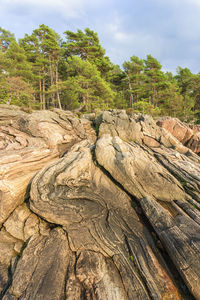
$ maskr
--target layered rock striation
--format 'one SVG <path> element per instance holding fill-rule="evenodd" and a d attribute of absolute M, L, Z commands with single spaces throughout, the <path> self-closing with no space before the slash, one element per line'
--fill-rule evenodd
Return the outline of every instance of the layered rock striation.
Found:
<path fill-rule="evenodd" d="M 138 114 L 127 115 L 123 110 L 105 111 L 93 121 L 81 119 L 69 112 L 59 110 L 36 112 L 28 114 L 14 107 L 1 106 L 0 111 L 0 136 L 1 154 L 0 207 L 1 211 L 0 250 L 0 291 L 2 300 L 33 299 L 63 300 L 106 299 L 110 300 L 155 299 L 200 299 L 200 202 L 200 157 L 187 147 L 168 131 L 160 126 L 149 116 Z"/>
<path fill-rule="evenodd" d="M 177 118 L 163 117 L 164 118 L 160 118 L 157 122 L 157 125 L 162 126 L 160 127 L 164 128 L 174 135 L 181 143 L 185 145 L 193 151 L 199 155 L 200 153 L 200 126 L 198 125 L 193 125 L 189 126 L 185 124 L 178 119 Z"/>

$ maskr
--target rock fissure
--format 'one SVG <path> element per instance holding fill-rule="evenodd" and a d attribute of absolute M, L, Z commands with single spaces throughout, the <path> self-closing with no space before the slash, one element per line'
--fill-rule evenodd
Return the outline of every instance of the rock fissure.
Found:
<path fill-rule="evenodd" d="M 172 279 L 176 286 L 180 294 L 182 299 L 194 300 L 195 299 L 190 292 L 182 278 L 176 266 L 171 258 L 168 253 L 164 245 L 163 244 L 162 240 L 155 230 L 143 211 L 140 215 L 140 217 L 145 225 L 151 233 L 151 236 L 157 248 L 152 249 L 157 252 L 157 257 L 160 258 L 160 263 L 165 267 L 168 274 Z"/>
<path fill-rule="evenodd" d="M 159 127 L 151 117 L 139 114 L 127 115 L 125 111 L 112 110 L 105 112 L 90 122 L 83 118 L 79 119 L 72 113 L 59 110 L 35 112 L 27 114 L 19 110 L 14 111 L 0 106 L 0 118 L 7 122 L 6 132 L 1 135 L 2 143 L 0 172 L 7 172 L 0 182 L 0 290 L 3 300 L 33 299 L 64 300 L 104 299 L 109 300 L 164 300 L 172 299 L 177 300 L 199 299 L 200 269 L 197 263 L 199 256 L 199 229 L 200 219 L 198 207 L 199 195 L 199 165 L 197 155 L 185 147 L 167 130 Z M 8 275 L 8 269 L 18 254 L 19 258 L 16 267 L 12 267 L 12 281 Z M 98 130 L 98 141 L 96 134 L 92 125 Z M 31 179 L 30 192 L 27 187 Z M 0 124 L 0 132 L 5 128 Z M 176 133 L 174 125 L 171 132 Z M 27 247 L 22 249 L 25 241 Z"/>

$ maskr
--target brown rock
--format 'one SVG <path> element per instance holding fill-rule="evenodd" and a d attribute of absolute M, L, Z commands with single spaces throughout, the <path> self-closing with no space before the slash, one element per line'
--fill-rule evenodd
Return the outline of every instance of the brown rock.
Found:
<path fill-rule="evenodd" d="M 12 284 L 3 299 L 50 299 L 54 300 L 63 298 L 64 295 L 65 281 L 66 274 L 69 258 L 67 239 L 65 235 L 61 229 L 55 229 L 46 237 L 42 237 L 36 236 L 32 238 L 23 253 L 23 257 L 19 261 L 15 272 L 13 278 Z"/>
<path fill-rule="evenodd" d="M 188 147 L 194 152 L 200 155 L 200 131 L 199 131 L 195 133 L 188 142 L 187 144 L 187 148 Z"/>
<path fill-rule="evenodd" d="M 131 206 L 131 199 L 122 191 L 98 168 L 93 163 L 91 150 L 80 143 L 80 147 L 76 145 L 74 150 L 70 152 L 58 162 L 50 165 L 37 174 L 32 183 L 30 208 L 49 222 L 63 225 L 68 237 L 70 248 L 74 253 L 79 253 L 75 279 L 83 283 L 84 292 L 95 300 L 95 293 L 101 299 L 149 299 L 149 293 L 156 299 L 162 299 L 167 292 L 175 299 L 179 299 L 178 293 L 171 280 L 167 270 L 162 265 L 162 259 L 155 257 L 155 246 L 147 230 L 141 223 L 134 210 Z"/>
<path fill-rule="evenodd" d="M 200 248 L 200 238 L 199 225 L 193 220 L 182 212 L 173 217 L 168 211 L 159 204 L 152 199 L 145 198 L 141 200 L 141 205 L 146 215 L 155 229 L 159 236 L 163 244 L 187 285 L 196 299 L 200 299 L 200 265 L 196 262 L 200 260 L 199 246 Z"/>
<path fill-rule="evenodd" d="M 0 298 L 4 300 L 33 299 L 93 300 L 102 299 L 109 300 L 156 299 L 200 299 L 199 290 L 200 269 L 198 262 L 199 258 L 200 206 L 200 178 L 199 157 L 165 129 L 158 126 L 151 117 L 140 114 L 127 115 L 125 111 L 115 110 L 104 112 L 96 120 L 92 117 L 99 134 L 98 142 L 89 120 L 79 119 L 72 113 L 59 110 L 35 112 L 28 114 L 14 107 L 0 106 L 0 157 L 1 161 L 0 172 L 0 216 L 1 220 L 0 239 Z M 183 129 L 185 130 L 184 139 L 188 138 L 190 132 L 180 126 L 176 131 L 179 140 Z M 194 147 L 198 148 L 198 139 Z M 31 185 L 27 187 L 31 179 Z"/>
<path fill-rule="evenodd" d="M 139 199 L 148 195 L 154 198 L 166 201 L 171 201 L 174 199 L 185 199 L 185 194 L 183 188 L 176 178 L 171 175 L 154 157 L 154 153 L 147 148 L 141 147 L 137 144 L 133 143 L 132 145 L 123 141 L 118 137 L 112 137 L 109 135 L 103 135 L 97 142 L 95 152 L 98 163 L 108 171 L 114 179 L 122 185 L 126 190 Z"/>
<path fill-rule="evenodd" d="M 6 221 L 4 224 L 4 226 L 7 232 L 17 239 L 21 240 L 25 240 L 24 233 L 24 225 L 26 221 L 31 214 L 30 210 L 27 208 L 25 204 L 22 204 L 22 205 L 16 208 L 15 210 Z"/>
<path fill-rule="evenodd" d="M 184 144 L 192 137 L 193 133 L 193 131 L 187 126 L 178 119 L 176 118 L 163 117 L 165 118 L 162 118 L 157 121 L 157 125 L 158 125 L 163 128 L 164 128 L 168 131 L 174 136 L 182 143 Z"/>
<path fill-rule="evenodd" d="M 184 145 L 191 149 L 194 152 L 198 154 L 200 153 L 200 130 L 199 126 L 192 126 L 192 128 L 182 122 L 178 119 L 177 118 L 163 117 L 158 120 L 156 124 L 163 128 L 164 128 L 168 131 L 175 137 Z"/>
<path fill-rule="evenodd" d="M 54 161 L 65 152 L 74 144 L 83 139 L 94 141 L 96 136 L 94 131 L 91 127 L 90 122 L 86 120 L 79 120 L 70 112 L 60 111 L 62 110 L 36 112 L 29 114 L 23 112 L 17 108 L 3 105 L 0 108 L 0 117 L 1 121 L 0 128 L 0 139 L 1 143 L 0 156 L 1 163 L 0 168 L 0 225 L 4 222 L 15 208 L 23 202 L 28 184 L 33 177 L 35 173 L 50 161 Z"/>

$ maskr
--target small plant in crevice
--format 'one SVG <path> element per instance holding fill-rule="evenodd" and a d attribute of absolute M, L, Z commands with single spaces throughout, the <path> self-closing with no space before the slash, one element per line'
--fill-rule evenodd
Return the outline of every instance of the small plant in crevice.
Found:
<path fill-rule="evenodd" d="M 180 182 L 183 187 L 187 186 L 187 182 L 185 181 L 180 181 Z"/>
<path fill-rule="evenodd" d="M 95 123 L 94 128 L 97 135 L 98 137 L 99 129 L 99 124 Z"/>
<path fill-rule="evenodd" d="M 23 244 L 18 255 L 19 258 L 21 258 L 24 250 L 27 246 L 30 239 L 30 238 L 26 240 Z"/>
<path fill-rule="evenodd" d="M 191 204 L 194 208 L 199 210 L 199 207 L 192 203 Z"/>
<path fill-rule="evenodd" d="M 134 209 L 138 207 L 138 204 L 136 202 L 132 201 L 131 204 L 131 205 Z"/>
<path fill-rule="evenodd" d="M 100 114 L 93 120 L 92 124 L 92 128 L 93 127 L 98 137 L 99 132 L 99 128 L 102 122 L 102 114 Z"/>

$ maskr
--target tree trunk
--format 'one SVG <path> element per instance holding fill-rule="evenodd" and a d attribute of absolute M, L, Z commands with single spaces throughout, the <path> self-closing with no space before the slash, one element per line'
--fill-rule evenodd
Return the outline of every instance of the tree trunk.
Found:
<path fill-rule="evenodd" d="M 51 85 L 52 87 L 55 83 L 55 79 L 54 81 L 55 78 L 55 75 L 53 69 L 54 63 L 54 59 L 51 57 L 49 58 L 50 64 L 49 70 L 50 74 L 50 79 Z M 55 106 L 55 94 L 54 91 L 51 95 L 51 102 L 54 108 Z"/>
<path fill-rule="evenodd" d="M 129 105 L 132 109 L 133 103 L 133 96 L 132 91 L 129 98 Z M 130 92 L 132 89 L 130 78 L 127 72 L 126 74 L 128 78 L 128 83 Z"/>
<path fill-rule="evenodd" d="M 44 111 L 46 109 L 46 105 L 45 92 L 45 80 L 43 77 L 42 84 L 42 92 L 43 106 Z"/>
<path fill-rule="evenodd" d="M 40 109 L 43 109 L 43 102 L 42 89 L 42 81 L 40 78 L 39 83 L 40 97 Z"/>
<path fill-rule="evenodd" d="M 7 102 L 5 103 L 9 105 L 10 105 L 12 100 L 12 94 L 13 93 L 9 92 L 9 98 Z"/>
<path fill-rule="evenodd" d="M 60 100 L 59 91 L 57 87 L 58 79 L 58 67 L 56 64 L 56 90 L 58 105 L 61 110 L 62 108 L 61 101 Z"/>

